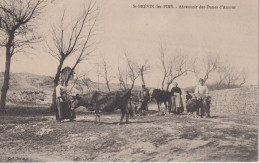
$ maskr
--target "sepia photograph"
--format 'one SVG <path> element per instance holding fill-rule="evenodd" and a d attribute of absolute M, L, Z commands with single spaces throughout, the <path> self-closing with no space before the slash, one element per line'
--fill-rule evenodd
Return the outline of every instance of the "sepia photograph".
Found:
<path fill-rule="evenodd" d="M 259 0 L 109 0 L 0 0 L 0 146 L 0 162 L 258 162 L 259 109 Z"/>

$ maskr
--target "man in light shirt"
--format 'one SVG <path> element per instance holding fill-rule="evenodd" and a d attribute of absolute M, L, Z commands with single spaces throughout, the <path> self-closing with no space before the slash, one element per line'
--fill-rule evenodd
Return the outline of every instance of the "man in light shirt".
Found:
<path fill-rule="evenodd" d="M 63 95 L 66 91 L 66 87 L 63 86 L 63 83 L 65 83 L 61 80 L 59 80 L 59 83 L 57 87 L 56 88 L 56 107 L 57 105 L 56 120 L 63 122 L 62 121 L 62 115 L 61 106 L 61 102 L 63 102 L 63 98 L 62 97 Z"/>
<path fill-rule="evenodd" d="M 199 107 L 197 111 L 197 117 L 199 114 L 202 118 L 204 116 L 204 112 L 206 111 L 208 115 L 207 114 L 208 118 L 210 116 L 209 114 L 209 110 L 207 108 L 207 98 L 209 94 L 209 93 L 208 89 L 206 85 L 204 85 L 205 81 L 204 80 L 200 78 L 199 80 L 199 84 L 196 87 L 194 92 L 195 96 L 198 101 L 199 105 Z"/>

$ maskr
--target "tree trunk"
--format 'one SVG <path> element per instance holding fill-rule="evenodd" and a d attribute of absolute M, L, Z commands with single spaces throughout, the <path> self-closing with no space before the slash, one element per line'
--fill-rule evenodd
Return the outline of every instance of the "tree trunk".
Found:
<path fill-rule="evenodd" d="M 168 91 L 171 83 L 167 83 L 167 86 L 166 91 Z"/>
<path fill-rule="evenodd" d="M 110 88 L 109 83 L 107 80 L 106 83 L 109 93 L 110 92 Z"/>
<path fill-rule="evenodd" d="M 162 82 L 162 90 L 164 90 L 164 85 L 166 77 L 166 74 L 164 74 Z"/>
<path fill-rule="evenodd" d="M 2 87 L 1 93 L 0 110 L 2 111 L 6 111 L 6 98 L 7 92 L 9 88 L 10 71 L 11 60 L 12 54 L 13 56 L 14 49 L 11 50 L 12 45 L 14 38 L 14 32 L 10 32 L 12 33 L 9 33 L 9 36 L 8 41 L 6 45 L 6 61 L 5 70 L 4 79 L 4 83 Z"/>
<path fill-rule="evenodd" d="M 143 73 L 144 69 L 143 71 L 144 67 L 142 66 L 140 73 L 143 86 L 144 84 L 145 86 L 144 75 Z"/>
<path fill-rule="evenodd" d="M 5 68 L 4 79 L 4 83 L 2 87 L 1 93 L 1 97 L 0 110 L 2 111 L 6 111 L 6 98 L 7 92 L 9 88 L 10 71 L 11 57 L 12 56 L 11 53 L 10 48 L 11 50 L 11 46 L 6 46 L 6 63 Z"/>
<path fill-rule="evenodd" d="M 60 63 L 57 69 L 57 70 L 54 80 L 54 88 L 53 92 L 52 99 L 51 111 L 55 111 L 56 101 L 56 87 L 58 86 L 61 70 L 61 69 L 63 65 L 65 59 L 62 58 L 60 61 Z"/>
<path fill-rule="evenodd" d="M 134 82 L 133 80 L 131 86 L 130 90 L 132 90 L 134 87 L 135 80 Z"/>
<path fill-rule="evenodd" d="M 178 76 L 175 77 L 171 79 L 171 80 L 167 82 L 167 86 L 166 91 L 168 91 L 170 87 L 170 86 L 177 77 L 178 79 Z"/>

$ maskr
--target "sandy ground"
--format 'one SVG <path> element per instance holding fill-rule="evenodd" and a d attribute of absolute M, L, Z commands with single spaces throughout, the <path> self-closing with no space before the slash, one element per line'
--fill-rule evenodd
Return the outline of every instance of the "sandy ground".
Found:
<path fill-rule="evenodd" d="M 130 124 L 117 125 L 120 118 L 119 112 L 101 115 L 102 124 L 94 124 L 94 114 L 90 112 L 78 112 L 76 122 L 69 122 L 59 123 L 55 121 L 54 115 L 50 114 L 46 108 L 42 107 L 16 107 L 9 108 L 7 115 L 1 116 L 0 127 L 0 161 L 104 161 L 189 161 L 258 161 L 258 116 L 214 114 L 212 118 L 195 118 L 191 115 L 184 114 L 180 115 L 171 115 L 159 116 L 155 110 L 156 106 L 150 106 L 151 109 L 146 116 L 136 116 L 130 120 Z"/>

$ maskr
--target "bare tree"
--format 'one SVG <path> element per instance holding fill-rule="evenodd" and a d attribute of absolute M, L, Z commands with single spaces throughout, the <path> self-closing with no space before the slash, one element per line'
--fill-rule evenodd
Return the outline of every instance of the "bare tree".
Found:
<path fill-rule="evenodd" d="M 208 55 L 204 57 L 202 63 L 199 63 L 199 67 L 201 67 L 204 69 L 200 71 L 204 72 L 203 73 L 204 78 L 203 76 L 203 78 L 205 82 L 209 79 L 210 75 L 218 70 L 223 67 L 221 62 L 220 57 L 219 55 Z M 195 73 L 198 73 L 198 71 L 197 69 Z"/>
<path fill-rule="evenodd" d="M 225 80 L 224 75 L 225 77 L 224 71 L 225 71 L 222 67 L 220 70 L 219 68 L 218 74 L 216 78 L 216 88 L 221 88 L 224 84 L 225 86 L 225 82 L 224 78 Z"/>
<path fill-rule="evenodd" d="M 84 43 L 80 51 L 80 52 L 75 55 L 76 61 L 73 66 L 71 70 L 67 80 L 65 81 L 65 85 L 67 86 L 69 81 L 72 76 L 73 78 L 73 74 L 78 64 L 82 62 L 83 61 L 87 60 L 89 55 L 95 51 L 95 48 L 92 48 L 94 44 L 94 42 L 90 43 L 89 44 L 90 40 L 90 39 L 93 35 L 93 29 L 95 25 L 96 21 L 96 19 L 93 24 L 92 24 L 90 29 L 89 30 L 88 34 L 86 38 L 87 38 Z"/>
<path fill-rule="evenodd" d="M 182 54 L 180 50 L 180 53 L 171 57 L 166 55 L 167 49 L 167 47 L 161 43 L 159 48 L 160 56 L 160 61 L 162 65 L 163 70 L 162 89 L 164 89 L 165 82 L 166 84 L 166 90 L 169 90 L 170 85 L 174 82 L 173 81 L 182 76 L 187 74 L 189 72 L 194 72 L 194 65 L 196 61 L 195 58 Z M 167 61 L 166 59 L 167 57 Z"/>
<path fill-rule="evenodd" d="M 35 36 L 34 29 L 40 14 L 42 10 L 46 5 L 45 0 L 0 0 L 0 36 L 1 40 L 0 45 L 1 46 L 5 47 L 6 51 L 6 59 L 5 66 L 4 83 L 1 92 L 1 98 L 0 109 L 5 111 L 6 101 L 6 95 L 9 88 L 10 68 L 12 56 L 17 53 L 21 52 L 28 47 L 32 47 L 31 44 L 39 42 L 39 37 Z"/>
<path fill-rule="evenodd" d="M 145 85 L 144 74 L 148 73 L 150 71 L 151 67 L 148 62 L 149 60 L 148 59 L 144 59 L 144 62 L 138 65 L 139 72 L 141 77 L 142 83 L 144 85 Z"/>
<path fill-rule="evenodd" d="M 238 82 L 239 78 L 239 75 L 237 71 L 234 67 L 230 66 L 226 66 L 224 69 L 224 80 L 228 88 L 229 88 L 233 85 L 234 85 Z"/>
<path fill-rule="evenodd" d="M 160 59 L 163 69 L 163 77 L 161 87 L 162 85 L 162 89 L 164 89 L 165 79 L 166 81 L 167 76 L 169 76 L 169 74 L 170 68 L 168 68 L 168 67 L 166 64 L 166 58 L 165 60 L 166 56 L 167 48 L 165 44 L 164 46 L 161 42 L 160 44 L 159 50 L 160 54 Z M 170 67 L 171 67 L 171 65 L 168 66 Z"/>
<path fill-rule="evenodd" d="M 238 86 L 240 87 L 244 84 L 246 83 L 247 74 L 245 70 L 246 69 L 239 70 L 239 69 L 235 67 L 230 65 L 225 65 L 227 66 L 222 67 L 220 71 L 219 72 L 219 81 L 217 81 L 218 85 L 225 85 L 225 87 L 230 88 L 234 86 Z"/>
<path fill-rule="evenodd" d="M 65 23 L 66 11 L 63 12 L 61 20 L 59 25 L 53 25 L 51 30 L 52 38 L 52 42 L 53 42 L 52 46 L 49 44 L 47 44 L 50 54 L 59 61 L 59 65 L 58 65 L 56 74 L 54 80 L 54 89 L 53 94 L 52 109 L 54 108 L 56 100 L 55 101 L 56 93 L 55 89 L 58 84 L 59 79 L 61 70 L 64 62 L 67 58 L 73 54 L 75 54 L 76 61 L 74 65 L 72 66 L 71 71 L 66 81 L 65 80 L 65 85 L 67 85 L 69 80 L 78 64 L 84 60 L 86 60 L 89 55 L 93 52 L 93 43 L 91 40 L 94 34 L 93 30 L 95 26 L 97 17 L 97 12 L 96 3 L 91 0 L 87 6 L 83 5 L 83 10 L 79 16 L 75 18 L 75 22 L 69 22 L 68 26 L 64 24 Z M 69 24 L 71 25 L 70 28 L 68 27 Z"/>
<path fill-rule="evenodd" d="M 240 87 L 245 84 L 248 76 L 248 74 L 245 68 L 244 67 L 241 71 L 240 76 L 240 84 L 239 85 Z"/>
<path fill-rule="evenodd" d="M 182 76 L 187 75 L 188 72 L 194 72 L 193 65 L 194 65 L 196 60 L 193 57 L 189 58 L 189 56 L 181 54 L 174 56 L 171 61 L 170 65 L 169 74 L 167 77 L 167 85 L 166 90 L 169 90 L 170 85 L 178 78 Z"/>
<path fill-rule="evenodd" d="M 108 91 L 112 91 L 110 89 L 110 85 L 109 85 L 111 80 L 115 78 L 113 77 L 115 76 L 111 75 L 111 68 L 108 64 L 106 59 L 105 59 L 103 55 L 102 60 L 102 61 L 101 65 L 102 63 L 103 72 L 100 73 L 100 76 L 105 80 L 107 88 L 108 88 Z"/>
<path fill-rule="evenodd" d="M 120 69 L 118 65 L 118 78 L 120 86 L 121 89 L 123 86 L 123 89 L 127 89 L 127 85 L 126 81 L 124 77 L 124 74 Z"/>
<path fill-rule="evenodd" d="M 131 90 L 132 90 L 134 86 L 136 79 L 140 76 L 140 72 L 137 65 L 128 57 L 126 52 L 125 51 L 126 64 L 127 62 L 128 70 L 128 74 L 127 72 L 129 79 L 130 77 L 131 83 L 130 91 Z"/>

